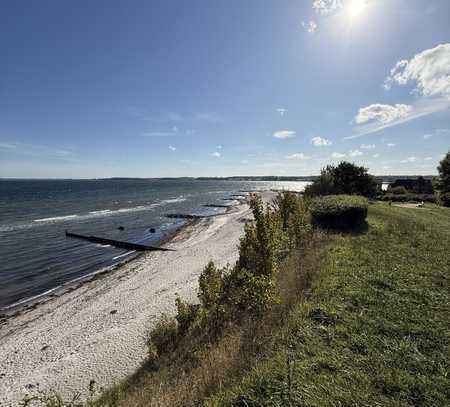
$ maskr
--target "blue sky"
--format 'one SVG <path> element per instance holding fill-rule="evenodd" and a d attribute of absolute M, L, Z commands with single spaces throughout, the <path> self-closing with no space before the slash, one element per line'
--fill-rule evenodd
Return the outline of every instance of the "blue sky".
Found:
<path fill-rule="evenodd" d="M 324 165 L 345 159 L 367 166 L 373 174 L 435 174 L 438 161 L 450 146 L 450 2 L 446 0 L 281 0 L 48 1 L 3 1 L 0 17 L 0 177 L 79 178 L 122 176 L 152 177 L 167 176 L 302 175 L 318 174 Z"/>

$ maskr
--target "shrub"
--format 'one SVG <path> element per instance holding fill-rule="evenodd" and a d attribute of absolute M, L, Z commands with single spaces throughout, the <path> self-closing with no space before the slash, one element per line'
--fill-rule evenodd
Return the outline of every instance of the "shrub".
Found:
<path fill-rule="evenodd" d="M 396 195 L 394 194 L 388 193 L 381 197 L 381 201 L 403 202 L 403 203 L 410 202 L 422 202 L 437 203 L 437 196 L 433 194 L 415 194 L 411 193 L 401 194 Z"/>
<path fill-rule="evenodd" d="M 199 290 L 198 297 L 200 301 L 204 308 L 209 309 L 218 303 L 219 299 L 223 286 L 223 280 L 222 271 L 216 268 L 213 262 L 210 261 L 202 273 L 199 278 Z"/>
<path fill-rule="evenodd" d="M 405 187 L 401 186 L 396 186 L 398 187 L 389 188 L 388 192 L 392 194 L 399 195 L 403 194 L 407 194 L 407 191 Z"/>
<path fill-rule="evenodd" d="M 446 207 L 450 207 L 450 192 L 445 192 L 447 193 L 441 193 L 440 196 L 440 202 L 442 206 Z"/>
<path fill-rule="evenodd" d="M 450 150 L 441 161 L 438 167 L 438 170 L 440 178 L 440 186 L 441 192 L 450 192 Z"/>
<path fill-rule="evenodd" d="M 358 196 L 340 195 L 332 195 L 328 196 L 317 198 L 312 201 L 310 207 L 311 215 L 314 223 L 320 226 L 330 228 L 350 228 L 362 224 L 367 216 L 368 206 L 368 202 L 366 198 Z"/>

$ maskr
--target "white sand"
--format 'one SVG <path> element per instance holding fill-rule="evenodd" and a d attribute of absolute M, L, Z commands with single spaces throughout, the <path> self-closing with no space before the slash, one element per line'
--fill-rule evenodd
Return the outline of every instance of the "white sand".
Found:
<path fill-rule="evenodd" d="M 142 256 L 101 278 L 87 283 L 75 290 L 53 299 L 8 321 L 0 330 L 0 406 L 16 406 L 25 395 L 35 393 L 37 389 L 54 390 L 67 399 L 79 391 L 84 397 L 88 391 L 89 382 L 94 379 L 97 386 L 108 387 L 134 372 L 146 357 L 146 339 L 149 330 L 162 313 L 173 313 L 176 292 L 184 299 L 195 300 L 198 276 L 207 262 L 212 259 L 218 266 L 235 263 L 238 255 L 237 247 L 245 222 L 251 215 L 249 207 L 245 204 L 237 207 L 227 214 L 199 221 L 196 225 L 187 228 L 165 246 L 178 250 L 174 252 L 153 252 Z M 271 193 L 263 193 L 266 201 Z"/>

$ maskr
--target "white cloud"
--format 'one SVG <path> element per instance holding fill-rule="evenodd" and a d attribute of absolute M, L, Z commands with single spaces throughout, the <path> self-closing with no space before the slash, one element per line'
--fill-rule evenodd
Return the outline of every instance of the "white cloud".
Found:
<path fill-rule="evenodd" d="M 196 133 L 196 131 L 191 129 L 187 129 L 189 130 L 186 130 L 186 135 L 192 135 Z"/>
<path fill-rule="evenodd" d="M 295 131 L 285 130 L 280 130 L 282 131 L 278 131 L 274 132 L 272 136 L 275 138 L 280 139 L 286 139 L 294 137 L 296 133 Z"/>
<path fill-rule="evenodd" d="M 217 152 L 215 152 L 208 154 L 212 157 L 219 158 L 221 157 L 221 153 L 216 151 Z"/>
<path fill-rule="evenodd" d="M 375 149 L 376 147 L 377 146 L 373 144 L 369 145 L 363 144 L 359 147 L 362 149 Z"/>
<path fill-rule="evenodd" d="M 314 20 L 312 20 L 305 22 L 306 21 L 302 21 L 301 25 L 308 33 L 313 34 L 314 34 L 317 29 L 318 25 L 317 24 Z"/>
<path fill-rule="evenodd" d="M 177 132 L 178 130 L 177 126 L 174 126 L 172 129 L 173 132 Z"/>
<path fill-rule="evenodd" d="M 172 151 L 176 151 L 176 147 L 174 147 L 170 145 L 167 147 Z"/>
<path fill-rule="evenodd" d="M 378 132 L 387 128 L 399 125 L 403 123 L 450 108 L 450 102 L 442 99 L 422 99 L 414 103 L 414 105 L 408 105 L 400 104 L 392 105 L 374 104 L 361 109 L 355 119 L 357 125 L 353 130 L 354 134 L 350 136 L 344 137 L 344 139 L 351 139 Z"/>
<path fill-rule="evenodd" d="M 433 160 L 433 157 L 427 157 L 423 159 L 426 161 L 428 161 Z"/>
<path fill-rule="evenodd" d="M 397 145 L 394 143 L 387 143 L 387 146 L 390 147 L 394 147 Z"/>
<path fill-rule="evenodd" d="M 433 48 L 425 50 L 417 54 L 410 60 L 400 60 L 392 69 L 389 76 L 385 79 L 385 88 L 389 89 L 393 83 L 400 85 L 405 85 L 411 82 L 415 82 L 416 86 L 415 91 L 424 96 L 442 97 L 450 99 L 450 43 L 441 44 Z"/>
<path fill-rule="evenodd" d="M 430 134 L 424 134 L 423 137 L 424 139 L 428 139 L 432 137 L 434 135 Z"/>
<path fill-rule="evenodd" d="M 342 1 L 340 0 L 314 0 L 313 2 L 313 6 L 312 6 L 315 11 L 321 15 L 327 15 L 332 13 L 343 7 L 342 5 Z"/>
<path fill-rule="evenodd" d="M 315 136 L 317 137 L 313 137 L 310 142 L 315 146 L 318 147 L 329 146 L 332 144 L 331 140 L 326 139 L 319 136 Z"/>
<path fill-rule="evenodd" d="M 28 156 L 38 156 L 54 158 L 63 159 L 68 159 L 73 155 L 73 151 L 68 150 L 55 147 L 51 147 L 42 145 L 22 143 L 13 141 L 15 142 L 0 142 L 0 152 L 11 154 L 23 155 Z"/>
<path fill-rule="evenodd" d="M 392 105 L 380 104 L 373 104 L 363 108 L 360 108 L 358 114 L 355 118 L 355 122 L 358 124 L 362 124 L 370 121 L 374 121 L 379 123 L 386 124 L 399 119 L 407 117 L 412 111 L 413 107 L 409 105 L 401 104 Z"/>
<path fill-rule="evenodd" d="M 416 161 L 417 161 L 417 157 L 413 156 L 412 156 L 400 161 L 400 163 L 412 163 Z"/>
<path fill-rule="evenodd" d="M 356 149 L 357 150 L 350 150 L 349 155 L 349 156 L 353 157 L 362 156 L 363 154 L 364 153 L 360 151 Z"/>
<path fill-rule="evenodd" d="M 307 160 L 311 158 L 312 157 L 307 156 L 302 153 L 297 153 L 290 155 L 286 156 L 287 159 L 294 160 Z"/>
<path fill-rule="evenodd" d="M 277 108 L 276 111 L 281 115 L 279 116 L 284 116 L 288 111 L 287 109 L 283 108 Z"/>
<path fill-rule="evenodd" d="M 333 152 L 331 156 L 332 158 L 336 158 L 337 159 L 342 158 L 346 156 L 346 154 L 335 152 Z"/>
<path fill-rule="evenodd" d="M 248 164 L 249 162 L 249 161 L 245 159 L 240 162 L 243 164 Z"/>
<path fill-rule="evenodd" d="M 377 158 L 381 155 L 377 153 L 372 156 L 373 158 Z"/>

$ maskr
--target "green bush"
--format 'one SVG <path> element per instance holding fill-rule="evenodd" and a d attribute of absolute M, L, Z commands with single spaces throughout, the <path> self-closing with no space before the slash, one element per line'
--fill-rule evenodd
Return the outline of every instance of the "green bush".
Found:
<path fill-rule="evenodd" d="M 372 198 L 376 196 L 381 187 L 373 176 L 369 174 L 367 169 L 348 162 L 343 161 L 337 166 L 330 165 L 323 169 L 319 177 L 305 189 L 304 194 L 311 197 L 315 196 L 326 195 L 347 194 L 352 195 L 356 194 Z"/>
<path fill-rule="evenodd" d="M 408 192 L 405 187 L 401 186 L 396 186 L 398 187 L 389 188 L 388 192 L 391 194 L 399 195 L 406 194 Z"/>
<path fill-rule="evenodd" d="M 448 193 L 441 193 L 440 196 L 440 202 L 442 206 L 446 207 L 450 207 L 450 192 L 446 192 Z"/>
<path fill-rule="evenodd" d="M 397 195 L 395 194 L 388 193 L 381 197 L 381 201 L 403 202 L 401 203 L 414 202 L 422 202 L 437 203 L 437 196 L 433 194 L 412 194 L 414 193 L 399 194 Z"/>
<path fill-rule="evenodd" d="M 310 210 L 313 221 L 316 225 L 328 228 L 351 228 L 360 225 L 364 222 L 367 215 L 368 207 L 368 202 L 366 198 L 360 196 L 340 195 L 330 195 L 325 197 L 315 198 L 310 205 Z"/>

